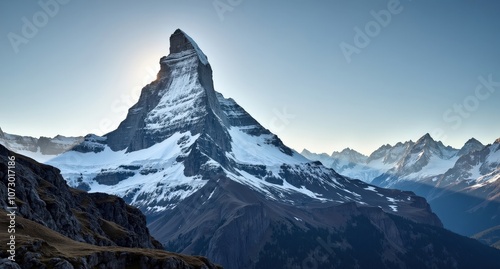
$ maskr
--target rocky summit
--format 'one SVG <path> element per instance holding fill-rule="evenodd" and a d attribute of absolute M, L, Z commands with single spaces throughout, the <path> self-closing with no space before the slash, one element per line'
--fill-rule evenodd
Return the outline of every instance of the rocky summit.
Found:
<path fill-rule="evenodd" d="M 425 199 L 410 192 L 380 188 L 361 181 L 347 178 L 317 162 L 311 161 L 285 145 L 278 137 L 260 124 L 235 101 L 215 91 L 212 79 L 212 69 L 206 56 L 190 36 L 177 29 L 170 38 L 170 54 L 160 59 L 160 69 L 157 79 L 144 87 L 137 103 L 129 109 L 127 116 L 117 129 L 103 136 L 87 135 L 79 145 L 47 162 L 59 168 L 69 185 L 91 193 L 102 192 L 117 195 L 146 214 L 150 231 L 168 250 L 189 254 L 203 255 L 227 268 L 307 268 L 316 264 L 319 268 L 351 267 L 410 268 L 467 267 L 472 264 L 481 264 L 488 268 L 500 265 L 496 258 L 497 250 L 444 230 L 440 220 L 432 211 Z"/>

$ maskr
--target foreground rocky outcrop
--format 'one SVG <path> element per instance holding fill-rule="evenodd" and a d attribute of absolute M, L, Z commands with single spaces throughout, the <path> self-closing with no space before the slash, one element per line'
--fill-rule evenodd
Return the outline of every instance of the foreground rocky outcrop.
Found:
<path fill-rule="evenodd" d="M 156 240 L 152 239 L 146 226 L 146 220 L 143 214 L 137 209 L 126 204 L 122 199 L 115 196 L 99 193 L 89 194 L 69 187 L 59 173 L 58 169 L 15 154 L 0 145 L 0 176 L 3 184 L 0 184 L 0 193 L 3 197 L 7 197 L 7 183 L 8 165 L 7 155 L 16 156 L 15 169 L 11 169 L 16 173 L 15 189 L 16 193 L 16 203 L 19 215 L 40 224 L 74 240 L 91 244 L 105 246 L 115 246 L 154 248 L 163 248 Z M 2 208 L 9 206 L 6 199 L 1 199 L 0 204 Z"/>
<path fill-rule="evenodd" d="M 0 258 L 0 268 L 53 268 L 57 269 L 78 268 L 187 268 L 211 269 L 220 268 L 210 262 L 205 258 L 182 255 L 154 249 L 131 248 L 112 246 L 97 246 L 75 241 L 37 223 L 21 217 L 16 217 L 16 242 L 15 263 L 8 259 L 9 252 L 2 251 Z M 0 232 L 2 248 L 7 245 L 9 236 L 7 232 L 8 221 L 3 217 L 0 221 Z M 0 215 L 5 216 L 7 212 L 0 210 Z"/>
<path fill-rule="evenodd" d="M 0 218 L 0 239 L 2 251 L 0 263 L 0 268 L 208 268 L 218 268 L 203 257 L 185 256 L 162 251 L 163 246 L 151 236 L 147 227 L 145 217 L 137 208 L 127 205 L 122 198 L 102 193 L 88 193 L 68 187 L 56 168 L 38 163 L 31 159 L 11 152 L 0 144 L 0 197 L 0 214 L 5 217 Z M 15 188 L 15 204 L 11 204 L 7 198 Z M 15 211 L 15 226 L 8 216 L 10 211 Z M 15 249 L 7 249 L 11 241 L 15 242 Z"/>

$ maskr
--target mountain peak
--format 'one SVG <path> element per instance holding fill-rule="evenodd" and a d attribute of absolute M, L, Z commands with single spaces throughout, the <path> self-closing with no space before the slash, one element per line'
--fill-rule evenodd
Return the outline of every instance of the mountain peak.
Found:
<path fill-rule="evenodd" d="M 194 135 L 207 131 L 211 132 L 215 130 L 214 125 L 222 128 L 219 123 L 226 125 L 227 119 L 221 110 L 213 85 L 212 70 L 205 55 L 194 41 L 183 30 L 178 29 L 170 36 L 170 55 L 160 58 L 160 69 L 156 80 L 144 87 L 137 103 L 130 109 L 125 119 L 117 129 L 105 135 L 107 139 L 107 143 L 113 151 L 127 149 L 127 153 L 147 148 L 166 139 L 178 131 L 182 133 L 189 131 Z M 219 134 L 210 137 L 217 137 L 228 136 Z M 206 126 L 211 121 L 210 128 Z"/>
<path fill-rule="evenodd" d="M 181 53 L 185 51 L 194 50 L 197 54 L 200 60 L 204 65 L 208 65 L 208 60 L 206 56 L 198 46 L 194 40 L 188 35 L 184 31 L 177 29 L 170 37 L 170 54 Z"/>
<path fill-rule="evenodd" d="M 484 146 L 481 142 L 474 138 L 470 138 L 464 145 L 464 147 L 469 146 L 467 147 L 472 146 L 484 147 Z"/>
<path fill-rule="evenodd" d="M 305 148 L 304 148 L 301 153 L 301 154 L 305 155 L 303 154 L 314 154 L 312 152 Z M 0 130 L 1 132 L 1 128 Z"/>
<path fill-rule="evenodd" d="M 417 142 L 418 144 L 418 141 L 422 141 L 429 140 L 435 141 L 434 140 L 429 133 L 427 133 L 421 137 Z"/>
<path fill-rule="evenodd" d="M 494 143 L 499 144 L 500 144 L 500 138 L 496 139 Z"/>
<path fill-rule="evenodd" d="M 472 138 L 467 141 L 457 154 L 459 156 L 461 156 L 469 153 L 475 151 L 480 150 L 485 147 L 484 146 L 481 142 L 474 138 Z"/>
<path fill-rule="evenodd" d="M 480 141 L 479 141 L 473 137 L 469 139 L 465 144 L 474 143 L 480 143 Z"/>

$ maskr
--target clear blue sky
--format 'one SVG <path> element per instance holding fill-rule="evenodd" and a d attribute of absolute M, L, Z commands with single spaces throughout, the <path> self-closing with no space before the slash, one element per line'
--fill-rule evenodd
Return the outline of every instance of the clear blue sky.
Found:
<path fill-rule="evenodd" d="M 213 70 L 216 90 L 234 99 L 266 127 L 278 134 L 286 144 L 298 150 L 306 148 L 316 152 L 329 152 L 350 147 L 367 154 L 383 144 L 418 138 L 428 132 L 445 143 L 459 148 L 470 136 L 488 144 L 500 136 L 500 5 L 497 1 L 382 1 L 311 1 L 297 0 L 277 1 L 223 0 L 101 1 L 65 0 L 65 4 L 52 5 L 55 0 L 35 1 L 0 1 L 0 87 L 1 91 L 0 126 L 5 132 L 32 136 L 81 135 L 91 132 L 101 135 L 115 128 L 124 117 L 126 111 L 137 99 L 139 90 L 156 76 L 159 58 L 168 54 L 170 34 L 179 27 L 194 38 L 209 59 Z M 45 10 L 39 3 L 52 3 Z M 479 77 L 492 81 L 481 84 Z"/>

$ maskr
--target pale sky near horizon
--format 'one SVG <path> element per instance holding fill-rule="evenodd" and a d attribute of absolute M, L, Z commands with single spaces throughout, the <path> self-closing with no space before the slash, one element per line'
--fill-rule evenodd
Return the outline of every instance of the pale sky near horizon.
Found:
<path fill-rule="evenodd" d="M 405 0 L 363 1 L 359 0 L 317 1 L 291 0 L 287 1 L 213 0 L 121 1 L 41 0 L 37 1 L 0 1 L 0 91 L 0 128 L 7 133 L 35 136 L 105 134 L 118 126 L 130 106 L 137 101 L 140 89 L 155 78 L 160 58 L 168 54 L 170 36 L 178 27 L 192 37 L 207 56 L 213 70 L 215 88 L 225 96 L 233 98 L 265 127 L 276 133 L 287 145 L 299 151 L 306 147 L 309 151 L 330 153 L 348 147 L 367 154 L 384 144 L 417 139 L 427 133 L 445 144 L 460 148 L 471 136 L 488 145 L 500 136 L 500 1 L 415 1 Z"/>

